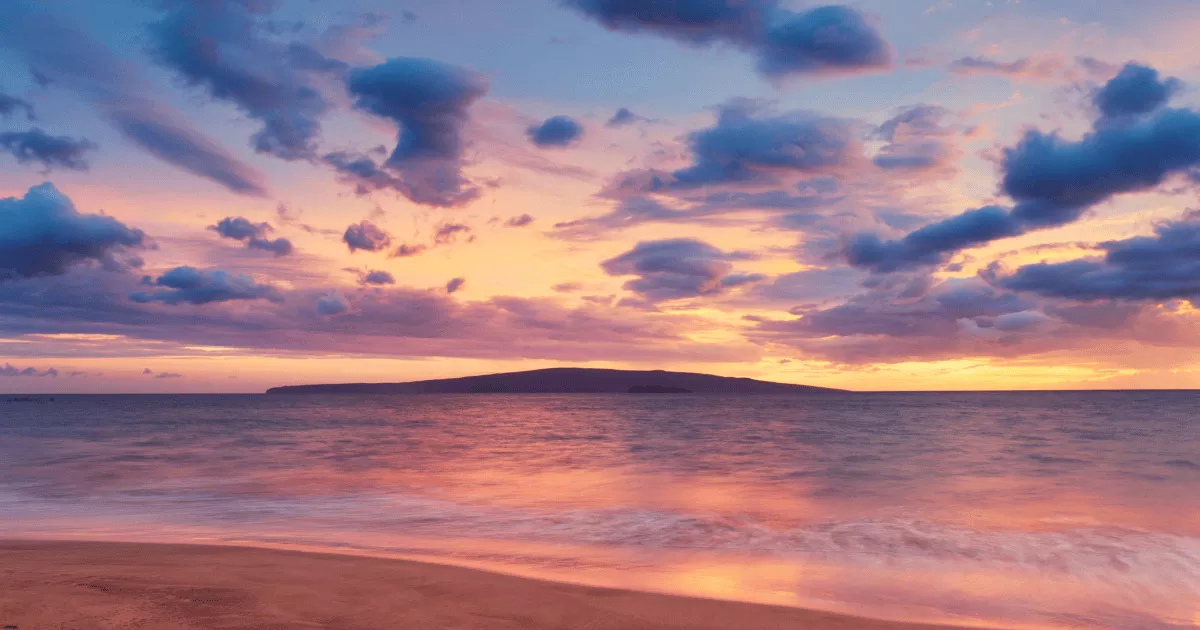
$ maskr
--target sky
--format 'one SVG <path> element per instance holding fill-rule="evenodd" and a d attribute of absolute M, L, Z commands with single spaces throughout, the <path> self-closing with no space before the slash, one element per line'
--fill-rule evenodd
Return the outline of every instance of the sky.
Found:
<path fill-rule="evenodd" d="M 255 392 L 285 384 L 400 381 L 561 366 L 683 370 L 861 390 L 1200 388 L 1200 93 L 1200 61 L 1193 46 L 1200 5 L 1182 0 L 1124 3 L 1089 0 L 864 0 L 838 6 L 781 0 L 7 0 L 0 4 L 0 391 L 19 393 Z"/>

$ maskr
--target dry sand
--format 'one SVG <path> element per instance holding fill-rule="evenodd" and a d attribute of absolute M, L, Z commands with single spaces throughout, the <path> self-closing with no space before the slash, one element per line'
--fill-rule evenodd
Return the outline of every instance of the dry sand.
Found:
<path fill-rule="evenodd" d="M 568 585 L 520 578 L 461 568 L 406 561 L 237 547 L 105 543 L 0 541 L 0 630 L 91 630 L 178 629 L 279 630 L 298 628 L 347 629 L 483 629 L 692 630 L 720 629 L 891 630 L 934 630 L 934 626 L 889 623 L 812 611 Z"/>

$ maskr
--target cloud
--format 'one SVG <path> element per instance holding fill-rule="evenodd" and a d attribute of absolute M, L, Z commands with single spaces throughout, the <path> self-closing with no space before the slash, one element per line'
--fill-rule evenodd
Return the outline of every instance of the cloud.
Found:
<path fill-rule="evenodd" d="M 918 229 L 899 240 L 885 241 L 873 234 L 861 234 L 850 239 L 843 251 L 851 264 L 883 273 L 943 263 L 954 252 L 991 241 L 1070 223 L 1080 218 L 1090 208 L 1117 195 L 1152 189 L 1173 174 L 1194 173 L 1200 166 L 1200 112 L 1187 109 L 1164 109 L 1145 116 L 1097 119 L 1092 129 L 1078 141 L 1067 140 L 1055 133 L 1028 130 L 1016 146 L 1003 150 L 1001 190 L 1016 202 L 1011 208 L 987 205 Z M 1120 76 L 1101 90 L 1110 89 Z"/>
<path fill-rule="evenodd" d="M 374 252 L 386 249 L 390 244 L 392 239 L 390 235 L 370 221 L 364 220 L 347 228 L 343 236 L 343 240 L 352 252 L 359 250 Z"/>
<path fill-rule="evenodd" d="M 862 137 L 865 130 L 860 122 L 800 111 L 779 113 L 758 102 L 742 99 L 719 107 L 714 125 L 685 135 L 691 162 L 677 169 L 637 168 L 618 173 L 609 180 L 595 197 L 613 203 L 610 212 L 554 224 L 556 238 L 585 240 L 646 223 L 698 222 L 713 225 L 729 225 L 737 220 L 731 215 L 790 215 L 802 221 L 818 207 L 834 205 L 846 197 L 843 183 L 851 182 L 859 191 L 867 188 L 852 182 L 881 174 L 865 158 Z M 781 226 L 787 220 L 777 216 L 771 220 Z M 871 182 L 873 192 L 878 190 L 876 182 Z"/>
<path fill-rule="evenodd" d="M 183 378 L 183 375 L 179 373 L 163 372 L 156 375 L 155 376 L 156 379 L 170 379 Z"/>
<path fill-rule="evenodd" d="M 459 235 L 468 235 L 472 232 L 472 228 L 468 225 L 460 223 L 443 223 L 436 227 L 434 234 L 434 243 L 439 246 L 454 243 L 457 239 Z"/>
<path fill-rule="evenodd" d="M 318 314 L 314 304 L 329 291 L 315 288 L 279 289 L 283 301 L 212 302 L 201 308 L 172 308 L 128 300 L 128 293 L 142 289 L 135 274 L 105 272 L 96 268 L 76 267 L 63 276 L 35 278 L 0 284 L 0 330 L 8 337 L 53 334 L 117 334 L 131 343 L 150 342 L 156 355 L 170 347 L 187 354 L 189 344 L 313 355 L 327 353 L 387 357 L 449 357 L 549 359 L 563 361 L 755 361 L 762 349 L 748 342 L 725 340 L 718 343 L 693 339 L 689 333 L 709 328 L 710 323 L 694 315 L 648 311 L 605 303 L 561 304 L 558 299 L 498 296 L 472 301 L 425 288 L 379 287 L 358 293 L 345 303 L 348 310 L 334 317 Z"/>
<path fill-rule="evenodd" d="M 445 287 L 447 293 L 452 294 L 460 290 L 464 286 L 466 281 L 465 278 L 457 277 L 448 282 Z"/>
<path fill-rule="evenodd" d="M 1170 98 L 1183 87 L 1182 82 L 1175 78 L 1160 79 L 1158 71 L 1153 68 L 1134 63 L 1129 63 L 1123 67 L 1117 75 L 1093 94 L 1093 103 L 1104 117 L 1113 117 L 1148 114 L 1166 105 Z"/>
<path fill-rule="evenodd" d="M 363 278 L 363 283 L 370 285 L 392 285 L 396 283 L 394 276 L 390 272 L 379 270 L 371 270 Z"/>
<path fill-rule="evenodd" d="M 1062 74 L 1063 64 L 1060 59 L 1053 57 L 1022 57 L 1012 61 L 1004 62 L 981 56 L 959 58 L 951 62 L 950 67 L 951 72 L 962 75 L 985 74 L 992 74 L 1031 78 L 1046 79 L 1057 78 Z"/>
<path fill-rule="evenodd" d="M 49 377 L 56 378 L 59 374 L 58 370 L 54 368 L 50 368 L 40 371 L 34 367 L 18 368 L 8 363 L 0 366 L 0 377 Z"/>
<path fill-rule="evenodd" d="M 894 116 L 883 123 L 874 130 L 874 136 L 887 142 L 873 158 L 873 163 L 880 168 L 895 171 L 927 171 L 950 166 L 959 156 L 960 152 L 950 139 L 955 134 L 944 122 L 950 112 L 936 105 L 923 104 L 903 108 Z"/>
<path fill-rule="evenodd" d="M 1169 175 L 1200 167 L 1200 112 L 1180 109 L 1164 111 L 1152 117 L 1130 121 L 1126 124 L 1103 124 L 1078 141 L 1065 140 L 1055 133 L 1047 134 L 1034 130 L 1027 133 L 1017 146 L 1004 151 L 1002 189 L 1017 202 L 1012 215 L 1023 223 L 1035 226 L 1054 226 L 1075 220 L 1088 208 L 1117 194 L 1146 190 L 1158 185 Z"/>
<path fill-rule="evenodd" d="M 382 165 L 362 155 L 332 154 L 325 160 L 367 190 L 393 189 L 416 203 L 441 207 L 461 206 L 477 198 L 481 191 L 462 174 L 466 143 L 461 134 L 468 121 L 470 105 L 487 93 L 488 84 L 483 76 L 468 70 L 426 59 L 414 58 L 394 58 L 373 67 L 355 70 L 350 73 L 347 85 L 358 109 L 395 121 L 400 126 L 399 143 Z"/>
<path fill-rule="evenodd" d="M 847 6 L 828 5 L 797 13 L 776 11 L 781 17 L 772 21 L 767 28 L 764 41 L 756 46 L 760 48 L 759 70 L 768 76 L 776 77 L 794 74 L 835 74 L 887 68 L 891 65 L 891 50 L 882 37 L 860 12 Z"/>
<path fill-rule="evenodd" d="M 330 236 L 335 236 L 339 234 L 338 230 L 333 230 L 325 228 L 318 228 L 312 225 L 300 221 L 301 212 L 290 209 L 286 204 L 280 203 L 276 209 L 276 217 L 282 225 L 298 228 L 309 234 L 318 234 Z"/>
<path fill-rule="evenodd" d="M 249 116 L 262 122 L 263 126 L 252 138 L 251 144 L 257 152 L 274 155 L 287 160 L 308 159 L 315 154 L 321 119 L 331 107 L 315 82 L 321 72 L 342 72 L 346 65 L 325 57 L 311 47 L 295 42 L 285 43 L 264 33 L 266 13 L 274 6 L 270 3 L 239 0 L 207 0 L 203 2 L 173 0 L 161 3 L 168 9 L 162 20 L 150 26 L 152 54 L 190 85 L 204 88 L 213 98 L 233 103 Z"/>
<path fill-rule="evenodd" d="M 664 301 L 723 293 L 732 288 L 757 282 L 766 279 L 762 274 L 735 273 L 731 261 L 750 259 L 748 254 L 736 252 L 727 253 L 701 241 L 693 239 L 669 239 L 665 240 L 639 242 L 632 250 L 602 263 L 601 268 L 610 276 L 640 276 L 625 283 L 624 288 L 651 302 Z"/>
<path fill-rule="evenodd" d="M 803 194 L 792 194 L 788 190 L 744 191 L 725 191 L 707 187 L 694 191 L 687 188 L 669 188 L 661 174 L 651 174 L 649 178 L 658 182 L 649 184 L 650 189 L 664 190 L 674 199 L 670 206 L 650 195 L 623 197 L 621 193 L 601 193 L 601 197 L 616 196 L 616 203 L 612 210 L 604 214 L 556 223 L 554 235 L 559 238 L 585 240 L 595 238 L 606 233 L 623 230 L 646 223 L 704 223 L 719 225 L 725 222 L 724 216 L 739 213 L 770 213 L 801 216 L 813 209 L 830 204 L 840 199 L 836 192 L 807 192 Z M 645 172 L 623 174 L 637 179 Z M 633 186 L 645 186 L 641 181 Z"/>
<path fill-rule="evenodd" d="M 75 265 L 91 261 L 110 267 L 122 266 L 116 256 L 128 248 L 142 248 L 145 238 L 144 232 L 126 226 L 112 217 L 79 213 L 71 201 L 49 183 L 30 188 L 23 198 L 0 198 L 0 223 L 4 226 L 0 233 L 0 280 L 62 274 Z"/>
<path fill-rule="evenodd" d="M 944 263 L 947 254 L 1002 238 L 1022 234 L 1023 228 L 1007 209 L 999 206 L 987 206 L 967 211 L 957 216 L 922 227 L 897 241 L 885 241 L 874 234 L 866 233 L 853 236 L 843 250 L 850 265 L 885 273 Z"/>
<path fill-rule="evenodd" d="M 0 118 L 9 118 L 19 110 L 23 110 L 27 120 L 32 121 L 36 119 L 33 105 L 27 100 L 4 93 L 0 91 Z"/>
<path fill-rule="evenodd" d="M 189 266 L 182 266 L 169 270 L 153 281 L 147 276 L 142 283 L 163 288 L 158 290 L 132 292 L 129 297 L 133 302 L 142 303 L 160 302 L 168 305 L 189 304 L 196 305 L 243 300 L 260 300 L 281 301 L 281 296 L 275 287 L 258 283 L 250 276 L 243 274 L 235 274 L 222 270 L 202 271 Z"/>
<path fill-rule="evenodd" d="M 549 118 L 539 125 L 530 126 L 527 130 L 527 135 L 532 143 L 537 146 L 543 148 L 555 147 L 560 148 L 569 146 L 579 141 L 583 137 L 584 129 L 579 122 L 567 116 L 560 115 Z"/>
<path fill-rule="evenodd" d="M 8 47 L 54 82 L 74 91 L 90 103 L 127 139 L 145 151 L 181 169 L 216 182 L 237 193 L 262 196 L 265 192 L 260 174 L 196 131 L 179 112 L 154 97 L 149 87 L 132 65 L 117 58 L 111 51 L 82 32 L 60 22 L 44 9 L 27 0 L 9 0 L 0 4 L 0 47 Z"/>
<path fill-rule="evenodd" d="M 862 147 L 849 121 L 802 112 L 779 115 L 761 115 L 752 104 L 738 102 L 723 106 L 713 127 L 689 133 L 687 140 L 693 160 L 691 165 L 669 173 L 649 170 L 628 171 L 617 176 L 607 192 L 611 196 L 675 191 L 713 185 L 775 184 L 783 173 L 815 175 L 835 171 L 855 163 L 862 157 Z"/>
<path fill-rule="evenodd" d="M 993 354 L 1000 352 L 1015 354 L 1044 350 L 1042 329 L 1051 325 L 1053 319 L 1038 311 L 1037 305 L 1011 292 L 996 289 L 977 279 L 944 281 L 928 288 L 918 297 L 902 297 L 921 276 L 884 278 L 878 283 L 868 283 L 868 290 L 834 306 L 813 305 L 792 310 L 795 319 L 761 319 L 747 335 L 760 343 L 778 344 L 799 349 L 808 357 L 849 364 L 893 363 L 906 361 Z"/>
<path fill-rule="evenodd" d="M 410 244 L 400 244 L 391 254 L 392 257 L 401 258 L 417 256 L 425 252 L 429 247 L 423 244 L 408 245 Z"/>
<path fill-rule="evenodd" d="M 277 257 L 291 254 L 294 250 L 292 243 L 284 237 L 272 240 L 266 237 L 274 228 L 268 223 L 253 223 L 242 217 L 226 217 L 210 228 L 223 237 L 244 242 L 248 248 L 267 251 L 272 253 Z"/>
<path fill-rule="evenodd" d="M 505 223 L 506 226 L 511 227 L 524 227 L 529 225 L 536 221 L 534 217 L 527 213 L 509 218 Z"/>
<path fill-rule="evenodd" d="M 605 124 L 606 127 L 613 128 L 626 126 L 636 122 L 646 120 L 645 118 L 634 113 L 629 109 L 621 106 Z"/>
<path fill-rule="evenodd" d="M 993 75 L 1005 77 L 1013 81 L 1082 81 L 1092 79 L 1098 80 L 1110 77 L 1118 70 L 1116 66 L 1093 57 L 1081 56 L 1069 59 L 1057 54 L 1047 53 L 1039 53 L 1029 56 L 1016 58 L 1010 61 L 1002 61 L 991 57 L 977 56 L 962 57 L 951 62 L 948 68 L 951 73 L 960 76 Z"/>
<path fill-rule="evenodd" d="M 984 275 L 998 286 L 1011 290 L 1029 292 L 1048 297 L 1085 301 L 1105 300 L 1162 301 L 1173 299 L 1197 300 L 1200 296 L 1200 213 L 1192 211 L 1179 220 L 1156 225 L 1154 236 L 1141 236 L 1098 244 L 1098 248 L 1104 252 L 1103 258 L 1086 258 L 1057 263 L 1045 262 L 1023 266 L 1010 274 L 1003 274 L 998 266 L 990 267 Z"/>
<path fill-rule="evenodd" d="M 649 32 L 699 46 L 721 43 L 732 44 L 757 55 L 759 72 L 770 77 L 809 74 L 839 74 L 881 69 L 891 66 L 891 49 L 862 13 L 842 5 L 823 6 L 797 12 L 784 9 L 777 0 L 707 0 L 703 2 L 645 2 L 638 0 L 564 0 L 566 4 L 580 11 L 609 30 L 634 33 Z"/>
<path fill-rule="evenodd" d="M 316 312 L 320 315 L 329 316 L 342 314 L 350 311 L 350 305 L 346 298 L 339 293 L 335 292 L 318 298 L 316 302 Z"/>
<path fill-rule="evenodd" d="M 814 334 L 822 336 L 881 335 L 898 337 L 921 336 L 936 336 L 953 333 L 962 319 L 993 318 L 1009 314 L 1028 311 L 1032 305 L 1011 293 L 998 292 L 990 287 L 968 282 L 957 286 L 946 287 L 911 303 L 897 302 L 881 293 L 857 297 L 844 304 L 827 309 L 804 312 L 804 326 Z"/>
<path fill-rule="evenodd" d="M 467 243 L 475 241 L 472 227 L 464 223 L 442 222 L 435 227 L 432 236 L 433 245 L 403 243 L 390 253 L 390 257 L 397 258 L 415 257 L 434 247 L 444 246 L 453 244 L 462 236 L 467 236 Z M 387 237 L 387 241 L 377 240 L 380 248 L 387 247 L 390 243 L 390 238 L 384 232 L 383 236 Z M 364 246 L 359 249 L 369 249 Z M 377 251 L 373 249 L 369 251 Z"/>
<path fill-rule="evenodd" d="M 688 140 L 694 159 L 693 165 L 671 173 L 677 187 L 752 181 L 772 181 L 778 171 L 813 173 L 827 172 L 846 165 L 861 155 L 861 148 L 850 125 L 846 121 L 803 113 L 796 113 L 779 116 L 756 117 L 745 108 L 735 105 L 722 108 L 715 127 L 690 134 Z"/>
<path fill-rule="evenodd" d="M 65 136 L 51 136 L 40 129 L 36 128 L 23 132 L 0 132 L 0 147 L 8 151 L 22 164 L 39 163 L 48 170 L 58 167 L 82 171 L 88 169 L 88 164 L 84 156 L 88 152 L 98 148 L 95 144 L 85 139 L 78 140 Z"/>

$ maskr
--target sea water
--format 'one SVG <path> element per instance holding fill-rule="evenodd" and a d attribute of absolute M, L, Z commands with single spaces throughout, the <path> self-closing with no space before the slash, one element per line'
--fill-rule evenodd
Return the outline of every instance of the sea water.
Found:
<path fill-rule="evenodd" d="M 891 619 L 1016 628 L 1200 628 L 1200 394 L 1188 392 L 1033 393 L 843 394 L 822 396 L 581 395 L 247 396 L 63 396 L 0 404 L 0 538 L 85 539 L 251 545 L 422 559 L 554 580 L 820 609 Z"/>

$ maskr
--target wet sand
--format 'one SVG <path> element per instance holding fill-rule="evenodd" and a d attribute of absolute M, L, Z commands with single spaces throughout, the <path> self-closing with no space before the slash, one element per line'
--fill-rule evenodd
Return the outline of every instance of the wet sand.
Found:
<path fill-rule="evenodd" d="M 546 582 L 462 568 L 408 561 L 238 547 L 74 542 L 0 541 L 0 628 L 23 630 L 91 630 L 176 629 L 279 630 L 296 628 L 361 630 L 432 629 L 478 630 L 509 629 L 662 630 L 773 629 L 836 630 L 935 630 L 936 626 L 884 622 L 807 610 L 681 597 Z"/>

